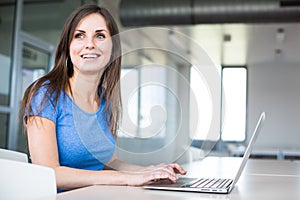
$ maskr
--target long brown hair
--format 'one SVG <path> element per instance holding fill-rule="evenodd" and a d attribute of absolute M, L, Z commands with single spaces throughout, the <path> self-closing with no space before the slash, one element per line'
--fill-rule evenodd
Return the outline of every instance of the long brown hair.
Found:
<path fill-rule="evenodd" d="M 99 81 L 99 88 L 104 88 L 105 92 L 101 93 L 101 98 L 106 99 L 106 118 L 112 133 L 116 138 L 116 133 L 119 126 L 119 122 L 121 111 L 120 83 L 121 63 L 121 46 L 118 27 L 112 16 L 107 9 L 94 5 L 83 5 L 74 11 L 65 22 L 56 52 L 54 66 L 51 71 L 30 85 L 25 92 L 20 108 L 21 115 L 27 116 L 31 113 L 30 103 L 32 98 L 41 87 L 46 86 L 47 90 L 40 105 L 42 109 L 49 97 L 55 97 L 55 109 L 59 97 L 62 91 L 71 91 L 71 88 L 69 78 L 73 76 L 74 71 L 69 54 L 69 48 L 76 27 L 80 21 L 84 17 L 94 13 L 98 13 L 104 17 L 109 31 L 112 38 L 113 46 L 110 60 L 106 67 L 104 72 Z"/>

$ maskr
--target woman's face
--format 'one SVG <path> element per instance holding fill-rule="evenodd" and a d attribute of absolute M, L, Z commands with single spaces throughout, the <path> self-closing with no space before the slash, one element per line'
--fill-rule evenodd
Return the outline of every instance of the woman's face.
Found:
<path fill-rule="evenodd" d="M 78 71 L 81 73 L 87 73 L 94 74 L 98 72 L 103 72 L 105 67 L 108 63 L 110 59 L 113 45 L 109 30 L 108 29 L 105 20 L 102 15 L 97 13 L 93 13 L 85 17 L 80 21 L 75 29 L 72 40 L 70 46 L 70 56 L 74 67 L 74 71 Z"/>

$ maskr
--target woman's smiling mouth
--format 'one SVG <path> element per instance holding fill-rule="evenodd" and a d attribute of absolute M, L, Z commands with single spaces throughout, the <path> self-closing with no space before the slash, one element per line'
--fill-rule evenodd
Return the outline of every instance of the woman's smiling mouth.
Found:
<path fill-rule="evenodd" d="M 86 59 L 95 59 L 101 56 L 99 55 L 101 54 L 97 54 L 94 53 L 90 54 L 85 54 L 81 55 L 81 58 Z"/>

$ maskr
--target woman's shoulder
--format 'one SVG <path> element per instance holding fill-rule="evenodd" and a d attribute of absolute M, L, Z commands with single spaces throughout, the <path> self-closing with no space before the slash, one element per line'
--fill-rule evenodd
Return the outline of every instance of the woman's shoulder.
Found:
<path fill-rule="evenodd" d="M 39 84 L 39 85 L 35 92 L 33 97 L 36 99 L 44 100 L 53 102 L 57 101 L 61 101 L 66 95 L 65 91 L 59 88 L 55 88 L 52 86 L 51 85 L 50 81 L 47 80 Z M 58 97 L 56 96 L 59 95 Z"/>

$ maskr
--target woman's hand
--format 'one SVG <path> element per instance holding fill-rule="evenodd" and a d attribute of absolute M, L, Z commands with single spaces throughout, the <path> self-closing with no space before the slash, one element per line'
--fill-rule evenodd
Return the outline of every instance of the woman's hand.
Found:
<path fill-rule="evenodd" d="M 172 164 L 164 164 L 154 165 L 146 167 L 141 168 L 138 170 L 134 172 L 128 172 L 129 177 L 128 178 L 128 185 L 135 186 L 145 185 L 150 183 L 154 181 L 158 181 L 162 179 L 164 179 L 168 180 L 173 183 L 175 183 L 178 179 L 177 173 L 178 174 L 184 175 L 187 173 L 186 172 L 181 166 L 176 163 Z"/>

